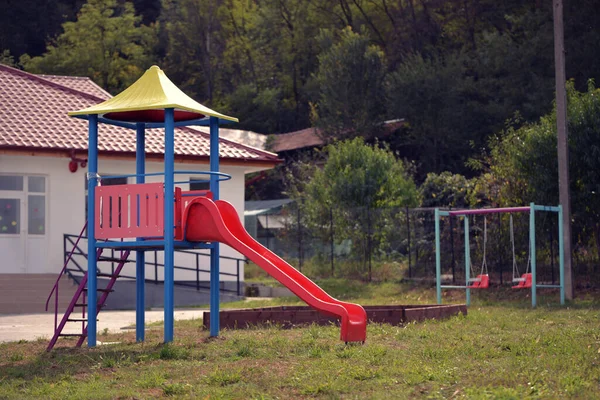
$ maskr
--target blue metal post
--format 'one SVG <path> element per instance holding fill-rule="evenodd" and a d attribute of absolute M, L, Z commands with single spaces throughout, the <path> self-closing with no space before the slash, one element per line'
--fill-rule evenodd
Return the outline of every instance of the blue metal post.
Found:
<path fill-rule="evenodd" d="M 441 262 L 440 239 L 440 217 L 439 210 L 440 209 L 436 208 L 434 213 L 435 223 L 435 240 L 436 262 L 436 284 L 437 300 L 437 304 L 442 304 L 441 281 Z"/>
<path fill-rule="evenodd" d="M 144 341 L 145 337 L 145 253 L 142 249 L 136 252 L 136 341 Z M 142 123 L 136 123 L 136 183 L 141 184 L 145 183 L 145 177 L 142 175 L 145 174 L 145 125 Z M 139 214 L 136 221 L 139 225 Z M 136 209 L 140 210 L 140 203 Z M 137 238 L 137 240 L 142 240 L 142 238 Z"/>
<path fill-rule="evenodd" d="M 87 227 L 88 231 L 88 255 L 87 259 L 88 275 L 88 323 L 87 327 L 88 339 L 88 347 L 96 347 L 97 322 L 96 320 L 97 310 L 97 266 L 96 251 L 95 228 L 95 188 L 97 183 L 98 161 L 98 115 L 89 115 L 88 154 L 88 197 L 87 201 L 88 205 Z"/>
<path fill-rule="evenodd" d="M 210 254 L 210 337 L 217 337 L 220 329 L 219 324 L 219 288 L 220 284 L 219 279 L 219 262 L 220 250 L 218 242 L 213 242 Z M 219 172 L 219 120 L 215 117 L 210 117 L 210 172 Z M 210 189 L 213 194 L 214 200 L 219 200 L 219 185 L 218 176 L 214 175 L 210 175 Z"/>
<path fill-rule="evenodd" d="M 465 267 L 466 291 L 466 305 L 469 306 L 470 304 L 470 299 L 471 295 L 470 290 L 468 287 L 470 283 L 470 274 L 471 266 L 470 268 L 471 263 L 470 258 L 470 243 L 469 220 L 468 215 L 464 215 L 464 227 L 465 257 Z"/>
<path fill-rule="evenodd" d="M 532 201 L 530 204 L 530 251 L 531 263 L 532 285 L 531 289 L 532 291 L 532 307 L 535 308 L 537 304 L 536 291 L 536 280 L 537 282 L 536 273 L 536 247 L 535 224 L 535 205 Z"/>
<path fill-rule="evenodd" d="M 564 251 L 563 230 L 564 232 L 563 223 L 563 210 L 562 205 L 558 205 L 558 224 L 559 258 L 559 269 L 560 291 L 560 301 L 561 305 L 564 305 L 565 301 L 564 262 Z"/>
<path fill-rule="evenodd" d="M 174 218 L 174 108 L 167 108 L 165 111 L 165 139 L 164 167 L 165 171 L 164 190 L 164 298 L 164 343 L 173 341 L 174 333 L 174 225 L 175 227 Z"/>

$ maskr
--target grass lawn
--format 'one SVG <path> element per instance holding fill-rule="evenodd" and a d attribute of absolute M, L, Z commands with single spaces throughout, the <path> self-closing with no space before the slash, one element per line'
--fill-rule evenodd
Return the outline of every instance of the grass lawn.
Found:
<path fill-rule="evenodd" d="M 345 345 L 339 341 L 339 326 L 312 326 L 287 330 L 271 327 L 232 331 L 224 330 L 219 338 L 209 339 L 199 320 L 177 321 L 174 344 L 161 345 L 162 329 L 153 325 L 147 332 L 147 342 L 136 344 L 133 332 L 98 336 L 101 342 L 120 342 L 91 349 L 72 349 L 73 341 L 64 341 L 63 346 L 50 353 L 45 352 L 46 341 L 0 344 L 0 398 L 87 399 L 138 399 L 167 397 L 205 399 L 258 399 L 339 398 L 362 399 L 444 398 L 505 399 L 538 398 L 600 398 L 600 303 L 591 296 L 580 299 L 564 308 L 556 305 L 558 294 L 541 295 L 538 308 L 532 311 L 527 293 L 496 289 L 474 295 L 468 316 L 399 326 L 369 324 L 366 345 Z M 326 281 L 322 285 L 339 298 L 353 299 L 362 304 L 403 304 L 432 303 L 435 296 L 434 289 L 397 284 L 368 285 L 341 281 Z M 244 306 L 291 304 L 295 299 L 284 299 L 273 302 L 248 302 Z M 460 294 L 454 293 L 446 300 L 460 303 Z"/>

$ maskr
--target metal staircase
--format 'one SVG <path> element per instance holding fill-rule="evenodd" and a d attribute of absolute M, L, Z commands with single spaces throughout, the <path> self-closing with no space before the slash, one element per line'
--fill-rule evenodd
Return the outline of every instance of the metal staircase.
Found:
<path fill-rule="evenodd" d="M 47 348 L 48 352 L 53 349 L 60 337 L 78 337 L 77 347 L 81 347 L 87 337 L 88 305 L 87 285 L 88 281 L 87 266 L 87 245 L 82 245 L 87 239 L 86 234 L 87 222 L 79 235 L 64 235 L 64 265 L 55 282 L 44 306 L 47 312 L 52 305 L 54 309 L 54 334 Z M 113 292 L 116 279 L 120 277 L 122 281 L 132 281 L 136 279 L 136 275 L 123 269 L 126 263 L 133 262 L 129 257 L 132 250 L 117 250 L 113 248 L 98 248 L 95 255 L 98 262 L 97 277 L 108 283 L 105 287 L 98 289 L 98 301 L 97 308 L 98 312 L 107 307 L 106 302 L 109 293 Z M 207 292 L 208 288 L 200 279 L 201 273 L 209 273 L 210 269 L 203 267 L 201 259 L 209 255 L 187 250 L 178 250 L 179 257 L 186 257 L 180 266 L 175 265 L 173 269 L 187 272 L 195 272 L 195 281 L 188 281 L 174 282 L 176 286 L 190 290 Z M 220 271 L 220 280 L 233 278 L 231 287 L 224 286 L 219 289 L 222 294 L 228 296 L 241 296 L 242 291 L 241 272 L 245 259 L 221 256 L 220 259 L 236 263 L 235 273 Z M 59 284 L 64 274 L 68 277 L 70 281 L 78 285 L 60 321 L 59 312 L 64 306 L 59 307 L 64 300 L 65 288 L 60 286 L 61 297 L 59 302 Z M 154 276 L 147 276 L 144 282 L 150 284 L 162 284 L 158 272 L 165 266 L 157 260 L 157 251 L 154 249 L 154 261 L 147 260 L 145 266 Z M 73 334 L 73 326 L 81 323 L 81 330 Z M 72 286 L 67 292 L 73 291 Z M 136 257 L 134 252 L 132 258 Z"/>
<path fill-rule="evenodd" d="M 60 337 L 79 337 L 76 346 L 80 347 L 84 342 L 87 337 L 87 324 L 89 316 L 87 312 L 87 290 L 88 274 L 85 272 L 73 297 L 59 324 L 58 321 L 58 307 L 55 307 L 55 317 L 54 334 L 47 348 L 47 352 L 53 349 Z M 109 294 L 113 291 L 113 287 L 124 265 L 128 262 L 130 251 L 126 250 L 122 251 L 120 257 L 116 258 L 108 257 L 102 257 L 102 247 L 96 251 L 96 258 L 98 262 L 105 262 L 118 263 L 113 273 L 103 273 L 98 271 L 97 276 L 110 278 L 105 288 L 98 288 L 98 292 L 102 294 L 98 295 L 97 313 L 99 313 L 105 304 Z M 81 323 L 81 333 L 62 333 L 66 326 L 72 323 Z M 54 294 L 58 299 L 58 286 L 59 280 L 57 280 L 46 303 L 46 311 L 48 308 L 48 303 Z M 64 274 L 72 255 L 72 251 L 67 258 L 62 272 L 59 276 L 59 279 Z M 83 236 L 85 230 L 84 226 L 79 238 Z"/>

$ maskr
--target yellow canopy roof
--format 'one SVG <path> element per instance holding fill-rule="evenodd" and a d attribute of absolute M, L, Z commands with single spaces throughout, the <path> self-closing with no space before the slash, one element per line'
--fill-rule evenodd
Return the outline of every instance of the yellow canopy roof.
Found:
<path fill-rule="evenodd" d="M 198 119 L 208 116 L 212 116 L 227 120 L 238 122 L 237 118 L 221 114 L 197 102 L 188 96 L 173 83 L 158 66 L 154 65 L 147 70 L 136 82 L 113 98 L 93 106 L 81 110 L 69 112 L 68 115 L 72 116 L 98 114 L 110 119 L 134 122 L 159 122 L 164 121 L 164 113 L 159 112 L 167 108 L 175 108 L 175 120 L 185 120 Z"/>

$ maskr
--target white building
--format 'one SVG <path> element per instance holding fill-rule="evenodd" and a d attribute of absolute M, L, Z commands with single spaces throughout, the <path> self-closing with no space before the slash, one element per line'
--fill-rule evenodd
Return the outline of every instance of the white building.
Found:
<path fill-rule="evenodd" d="M 87 121 L 68 117 L 66 112 L 77 110 L 106 100 L 111 96 L 87 78 L 46 76 L 34 75 L 0 64 L 0 313 L 19 312 L 41 312 L 45 299 L 64 263 L 63 234 L 79 234 L 85 222 L 86 193 Z M 221 183 L 221 198 L 232 203 L 243 218 L 244 206 L 244 174 L 272 168 L 278 162 L 277 155 L 225 139 L 220 139 L 221 171 L 231 175 L 233 179 Z M 135 132 L 113 126 L 99 125 L 99 171 L 101 176 L 134 174 L 135 170 Z M 209 170 L 209 134 L 186 128 L 178 128 L 175 133 L 175 170 L 192 171 Z M 150 129 L 146 134 L 146 173 L 163 172 L 163 131 Z M 203 179 L 207 177 L 191 173 L 176 176 L 176 180 Z M 221 256 L 240 257 L 236 252 L 226 246 L 222 246 Z M 174 277 L 181 280 L 196 280 L 196 272 Z M 162 181 L 162 176 L 147 178 L 147 182 Z M 236 267 L 224 261 L 222 271 Z M 129 184 L 136 180 L 129 178 Z"/>

